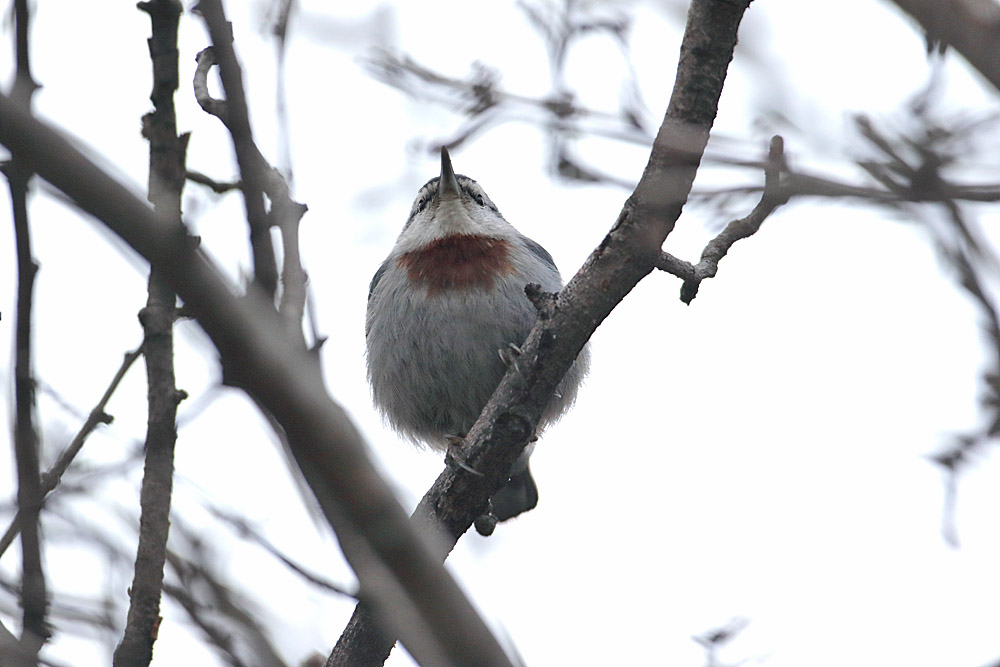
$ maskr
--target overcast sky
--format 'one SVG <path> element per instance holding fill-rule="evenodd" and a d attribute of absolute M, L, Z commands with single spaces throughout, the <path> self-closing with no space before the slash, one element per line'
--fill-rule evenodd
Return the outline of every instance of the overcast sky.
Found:
<path fill-rule="evenodd" d="M 926 460 L 955 434 L 979 426 L 979 373 L 986 354 L 975 309 L 943 269 L 920 222 L 857 204 L 802 199 L 776 212 L 757 235 L 737 245 L 691 306 L 680 304 L 675 277 L 651 274 L 614 312 L 593 337 L 593 367 L 573 412 L 545 433 L 533 459 L 540 506 L 490 537 L 464 536 L 448 563 L 488 620 L 530 665 L 702 665 L 705 658 L 692 637 L 740 618 L 748 622 L 721 658 L 777 667 L 905 664 L 977 667 L 1000 657 L 998 463 L 987 455 L 960 482 L 957 521 L 961 548 L 949 547 L 940 535 L 943 489 L 939 471 Z M 423 149 L 452 136 L 462 119 L 439 106 L 405 96 L 367 76 L 359 60 L 376 47 L 393 48 L 446 75 L 463 76 L 476 61 L 497 68 L 510 92 L 543 96 L 550 86 L 544 46 L 514 4 L 437 1 L 363 6 L 304 1 L 290 31 L 287 80 L 294 196 L 310 207 L 301 227 L 304 262 L 310 276 L 330 393 L 347 408 L 409 511 L 442 468 L 439 455 L 411 448 L 378 421 L 365 381 L 363 323 L 368 281 L 391 247 L 420 185 L 438 172 L 437 157 Z M 852 0 L 822 6 L 790 0 L 756 0 L 746 15 L 715 131 L 761 152 L 777 128 L 794 163 L 860 181 L 849 159 L 857 147 L 850 116 L 861 111 L 890 126 L 905 123 L 902 108 L 929 80 L 923 38 L 889 3 Z M 175 521 L 216 539 L 210 564 L 235 587 L 247 589 L 290 665 L 333 646 L 354 605 L 312 590 L 255 547 L 246 546 L 207 516 L 204 503 L 246 513 L 282 551 L 337 582 L 352 583 L 331 536 L 320 533 L 304 511 L 265 423 L 239 393 L 221 388 L 210 344 L 193 323 L 178 325 L 178 385 L 192 395 L 180 410 Z M 40 380 L 79 413 L 89 412 L 122 359 L 142 338 L 136 315 L 145 301 L 146 266 L 96 226 L 42 191 L 31 203 L 35 253 L 41 265 L 36 291 L 36 367 Z M 81 140 L 139 194 L 145 190 L 147 146 L 140 136 L 140 116 L 149 109 L 148 18 L 128 2 L 39 2 L 33 37 L 37 113 Z M 530 123 L 508 121 L 452 153 L 456 170 L 478 180 L 511 223 L 549 249 L 566 277 L 574 273 L 612 225 L 628 192 L 620 187 L 571 185 L 547 176 L 545 133 Z M 110 586 L 124 602 L 131 574 L 107 574 L 107 556 L 70 540 L 74 526 L 89 522 L 134 541 L 120 508 L 134 513 L 141 466 L 133 465 L 123 477 L 95 479 L 92 499 L 65 498 L 46 519 L 47 559 L 53 589 L 95 598 Z M 633 64 L 654 126 L 662 115 L 672 86 L 685 2 L 633 3 Z M 274 52 L 256 14 L 265 3 L 229 3 L 257 140 L 266 156 L 278 163 Z M 219 122 L 199 111 L 190 92 L 195 53 L 209 43 L 198 18 L 182 17 L 179 130 L 192 132 L 188 166 L 223 180 L 235 175 L 231 149 Z M 236 195 L 219 197 L 187 185 L 185 219 L 235 283 L 249 266 L 242 207 Z M 614 112 L 628 69 L 611 39 L 594 36 L 571 49 L 566 79 L 587 105 Z M 88 466 L 124 460 L 143 441 L 145 426 L 143 373 L 137 366 L 108 407 L 116 422 L 93 437 L 84 451 Z M 172 603 L 166 603 L 154 664 L 220 664 Z M 941 113 L 995 108 L 995 96 L 952 54 L 942 68 Z M 722 220 L 707 207 L 688 206 L 665 248 L 693 261 Z M 590 139 L 577 147 L 590 162 L 622 179 L 637 180 L 649 150 Z M 48 461 L 80 425 L 79 417 L 43 390 L 39 410 Z M 15 288 L 13 234 L 0 234 L 0 347 L 11 349 Z M 46 655 L 67 665 L 108 664 L 105 646 L 58 631 Z M 703 173 L 700 185 L 761 182 L 760 173 Z M 0 573 L 11 579 L 20 565 L 14 548 L 0 560 Z M 4 30 L 0 73 L 12 72 L 10 30 Z M 995 209 L 972 211 L 986 231 L 1000 222 Z M 11 354 L 0 355 L 0 379 L 11 386 Z M 388 664 L 412 664 L 398 648 Z M 765 118 L 777 112 L 788 118 L 781 128 Z M 9 467 L 0 492 L 14 493 Z M 9 410 L 0 415 L 4 434 L 11 431 Z M 3 189 L 0 211 L 11 210 Z"/>

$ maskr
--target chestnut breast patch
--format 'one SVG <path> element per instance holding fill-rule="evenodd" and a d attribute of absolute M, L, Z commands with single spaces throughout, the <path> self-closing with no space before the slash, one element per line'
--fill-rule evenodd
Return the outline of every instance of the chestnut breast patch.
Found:
<path fill-rule="evenodd" d="M 416 284 L 426 286 L 429 296 L 450 289 L 492 288 L 496 277 L 507 275 L 515 271 L 510 259 L 510 243 L 506 240 L 477 235 L 456 234 L 435 240 L 419 250 L 409 252 L 398 258 L 397 265 L 406 271 L 410 280 Z"/>

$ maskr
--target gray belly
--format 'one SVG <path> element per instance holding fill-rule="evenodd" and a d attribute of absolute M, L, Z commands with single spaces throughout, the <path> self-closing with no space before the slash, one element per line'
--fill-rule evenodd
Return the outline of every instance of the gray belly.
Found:
<path fill-rule="evenodd" d="M 375 400 L 394 428 L 402 433 L 438 448 L 445 446 L 444 436 L 466 434 L 507 370 L 498 352 L 509 344 L 521 345 L 534 323 L 535 313 L 524 294 L 506 294 L 500 289 L 457 290 L 431 299 L 411 298 L 399 307 L 391 321 L 374 319 L 369 325 L 381 328 L 381 335 L 368 337 L 369 372 Z"/>

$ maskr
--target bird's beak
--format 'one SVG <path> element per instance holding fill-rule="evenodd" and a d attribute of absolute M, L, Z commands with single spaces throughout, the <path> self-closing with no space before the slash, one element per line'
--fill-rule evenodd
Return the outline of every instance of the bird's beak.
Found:
<path fill-rule="evenodd" d="M 449 154 L 446 148 L 442 145 L 441 152 L 441 169 L 438 187 L 438 194 L 440 198 L 444 198 L 445 196 L 456 197 L 460 195 L 460 189 L 454 172 Z"/>

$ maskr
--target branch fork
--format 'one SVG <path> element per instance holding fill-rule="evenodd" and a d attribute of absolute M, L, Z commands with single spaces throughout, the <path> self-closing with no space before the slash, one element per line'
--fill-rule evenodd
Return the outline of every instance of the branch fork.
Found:
<path fill-rule="evenodd" d="M 656 268 L 681 278 L 683 282 L 680 297 L 685 304 L 689 304 L 696 297 L 702 281 L 717 276 L 719 263 L 735 243 L 756 233 L 770 214 L 789 199 L 790 193 L 782 188 L 781 175 L 787 168 L 783 140 L 780 135 L 775 135 L 771 140 L 765 171 L 765 185 L 760 201 L 746 217 L 732 221 L 714 238 L 705 247 L 697 264 L 692 264 L 662 251 L 656 261 Z"/>

